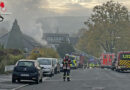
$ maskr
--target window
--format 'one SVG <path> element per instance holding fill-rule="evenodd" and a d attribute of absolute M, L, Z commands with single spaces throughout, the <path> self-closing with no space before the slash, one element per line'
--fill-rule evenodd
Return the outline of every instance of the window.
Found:
<path fill-rule="evenodd" d="M 33 67 L 34 66 L 34 62 L 30 61 L 19 61 L 17 66 L 22 66 L 29 67 Z"/>

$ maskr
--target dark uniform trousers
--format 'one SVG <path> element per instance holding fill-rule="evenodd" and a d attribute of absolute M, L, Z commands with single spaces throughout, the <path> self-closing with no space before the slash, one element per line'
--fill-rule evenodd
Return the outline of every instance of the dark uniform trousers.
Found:
<path fill-rule="evenodd" d="M 63 78 L 65 80 L 67 76 L 67 80 L 70 80 L 70 69 L 65 69 L 62 71 L 64 71 Z"/>

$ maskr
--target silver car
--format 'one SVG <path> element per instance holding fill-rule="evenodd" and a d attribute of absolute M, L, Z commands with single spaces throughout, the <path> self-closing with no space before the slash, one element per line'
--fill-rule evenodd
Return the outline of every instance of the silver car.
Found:
<path fill-rule="evenodd" d="M 50 77 L 54 75 L 54 70 L 53 59 L 51 58 L 37 58 L 37 60 L 42 68 L 43 70 L 43 75 L 49 75 Z"/>

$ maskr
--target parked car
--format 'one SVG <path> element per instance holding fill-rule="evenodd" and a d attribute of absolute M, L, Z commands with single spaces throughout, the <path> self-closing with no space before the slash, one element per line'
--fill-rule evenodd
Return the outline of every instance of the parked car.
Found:
<path fill-rule="evenodd" d="M 54 75 L 54 68 L 53 59 L 51 58 L 37 58 L 37 60 L 42 68 L 43 68 L 43 75 L 49 75 L 50 77 Z"/>
<path fill-rule="evenodd" d="M 54 58 L 53 59 L 54 68 L 54 72 L 56 75 L 59 71 L 60 73 L 60 66 L 58 62 L 58 59 Z"/>
<path fill-rule="evenodd" d="M 15 65 L 12 75 L 12 83 L 15 83 L 17 79 L 18 82 L 21 82 L 21 80 L 32 80 L 36 82 L 38 84 L 40 82 L 42 82 L 42 76 L 43 78 L 42 73 L 43 73 L 41 68 L 39 64 L 36 60 L 20 60 L 16 63 L 16 67 Z"/>

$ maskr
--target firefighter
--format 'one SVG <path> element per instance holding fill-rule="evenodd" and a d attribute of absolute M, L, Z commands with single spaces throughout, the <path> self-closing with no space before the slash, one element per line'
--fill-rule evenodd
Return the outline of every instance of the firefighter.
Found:
<path fill-rule="evenodd" d="M 67 81 L 70 81 L 70 69 L 71 59 L 70 61 L 69 56 L 70 55 L 66 54 L 64 59 L 63 62 L 63 73 L 64 71 L 63 78 L 64 82 L 65 81 L 67 77 Z"/>

